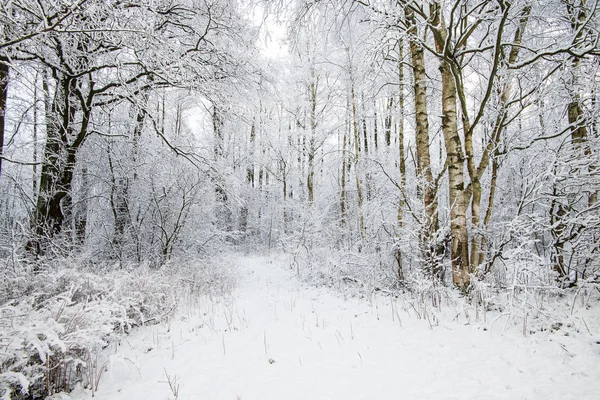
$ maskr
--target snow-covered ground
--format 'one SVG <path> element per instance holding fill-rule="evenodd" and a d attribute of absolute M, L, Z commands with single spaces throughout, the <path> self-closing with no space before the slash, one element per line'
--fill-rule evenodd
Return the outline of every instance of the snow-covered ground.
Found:
<path fill-rule="evenodd" d="M 238 269 L 240 278 L 237 289 L 227 298 L 202 298 L 185 306 L 169 323 L 137 329 L 117 346 L 112 346 L 100 359 L 108 357 L 107 370 L 100 378 L 96 399 L 124 400 L 179 399 L 268 400 L 301 399 L 306 400 L 335 399 L 600 399 L 600 347 L 595 336 L 588 333 L 572 336 L 558 333 L 541 332 L 525 337 L 515 328 L 503 329 L 502 322 L 494 325 L 465 324 L 463 319 L 440 318 L 432 324 L 430 318 L 419 319 L 402 300 L 383 296 L 369 299 L 347 298 L 331 289 L 306 287 L 277 258 L 237 258 L 231 267 Z M 76 399 L 92 398 L 91 392 L 79 389 L 70 395 Z"/>

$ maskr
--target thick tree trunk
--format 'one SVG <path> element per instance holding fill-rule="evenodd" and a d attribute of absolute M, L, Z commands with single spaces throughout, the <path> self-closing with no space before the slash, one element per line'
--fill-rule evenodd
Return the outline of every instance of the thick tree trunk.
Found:
<path fill-rule="evenodd" d="M 79 199 L 74 219 L 74 227 L 75 231 L 74 234 L 75 244 L 81 247 L 85 242 L 87 223 L 89 187 L 88 176 L 88 171 L 86 167 L 83 167 L 81 173 L 81 187 Z"/>
<path fill-rule="evenodd" d="M 43 254 L 47 248 L 41 241 L 50 240 L 67 228 L 67 235 L 71 234 L 75 225 L 72 198 L 72 184 L 78 151 L 87 138 L 91 115 L 94 82 L 90 80 L 89 74 L 75 77 L 62 72 L 72 70 L 63 54 L 58 54 L 61 65 L 52 69 L 56 84 L 53 101 L 46 101 L 46 140 L 40 178 L 39 192 L 34 220 L 35 238 L 28 246 L 35 254 Z M 89 63 L 87 50 L 90 43 L 83 39 L 76 44 L 81 54 L 74 61 L 78 68 L 85 68 Z M 56 38 L 57 50 L 62 51 L 63 47 Z M 48 91 L 47 81 L 43 90 Z"/>
<path fill-rule="evenodd" d="M 583 148 L 587 156 L 589 150 L 585 144 L 588 139 L 588 134 L 585 122 L 581 101 L 580 89 L 578 87 L 578 77 L 580 73 L 579 68 L 581 60 L 578 56 L 573 56 L 571 62 L 571 72 L 573 76 L 571 84 L 571 101 L 568 105 L 567 110 L 568 121 L 570 125 L 571 135 L 572 142 L 577 149 Z M 588 12 L 587 11 L 587 0 L 576 1 L 566 0 L 565 3 L 571 22 L 571 27 L 574 34 L 575 32 L 574 45 L 576 48 L 581 47 L 584 38 L 586 34 L 585 24 L 587 23 Z"/>
<path fill-rule="evenodd" d="M 452 242 L 451 249 L 452 275 L 453 283 L 461 288 L 465 288 L 469 285 L 470 277 L 469 258 L 467 222 L 467 206 L 464 194 L 464 173 L 462 147 L 458 131 L 455 81 L 449 66 L 446 61 L 441 61 L 440 67 L 442 79 L 442 128 L 447 156 L 447 163 L 449 183 L 450 221 Z"/>
<path fill-rule="evenodd" d="M 413 83 L 415 99 L 416 144 L 417 158 L 417 174 L 421 183 L 420 189 L 423 199 L 425 217 L 421 239 L 426 267 L 434 277 L 441 278 L 442 269 L 441 264 L 437 259 L 438 247 L 435 242 L 435 234 L 438 228 L 436 185 L 434 181 L 431 166 L 430 153 L 427 97 L 426 86 L 427 78 L 425 70 L 424 48 L 415 40 L 410 40 L 410 46 L 413 74 Z M 406 6 L 405 11 L 406 20 L 409 27 L 409 33 L 411 37 L 418 37 L 417 27 L 415 22 L 414 11 Z"/>
<path fill-rule="evenodd" d="M 567 106 L 567 118 L 570 130 L 571 142 L 574 152 L 574 158 L 584 160 L 584 165 L 578 166 L 575 170 L 575 175 L 583 175 L 588 176 L 597 170 L 597 165 L 590 164 L 592 153 L 589 145 L 588 128 L 586 118 L 582 104 L 582 89 L 579 80 L 582 73 L 580 70 L 581 58 L 573 55 L 570 61 L 570 70 L 571 78 L 569 83 L 570 101 Z M 563 286 L 569 281 L 569 270 L 565 262 L 565 255 L 570 252 L 564 249 L 573 238 L 569 233 L 567 220 L 575 214 L 581 212 L 582 207 L 576 204 L 567 196 L 555 186 L 554 195 L 550 212 L 550 220 L 552 228 L 551 233 L 554 239 L 554 249 L 553 259 L 559 285 Z M 571 24 L 571 30 L 574 35 L 573 46 L 576 50 L 585 45 L 584 40 L 590 29 L 586 27 L 588 16 L 588 7 L 586 0 L 577 1 L 568 0 L 564 1 Z M 598 191 L 581 188 L 587 192 L 587 209 L 594 207 L 598 200 Z"/>
<path fill-rule="evenodd" d="M 586 124 L 586 120 L 581 103 L 581 95 L 576 87 L 573 87 L 571 95 L 571 101 L 567 107 L 567 115 L 570 128 L 571 138 L 571 142 L 577 154 L 581 157 L 591 160 L 592 152 L 589 143 L 588 130 Z M 598 192 L 593 191 L 588 194 L 588 207 L 594 206 L 598 200 Z M 576 58 L 572 60 L 573 72 L 575 76 L 574 80 L 577 80 L 578 68 L 580 63 L 580 59 Z M 590 174 L 590 172 L 596 171 L 598 166 L 591 164 L 585 167 L 585 175 Z M 575 81 L 573 86 L 577 86 Z"/>
<path fill-rule="evenodd" d="M 54 137 L 48 135 L 44 153 L 44 162 L 42 166 L 40 184 L 40 191 L 38 198 L 36 216 L 36 233 L 41 238 L 50 239 L 61 232 L 66 219 L 67 214 L 72 206 L 70 199 L 72 187 L 73 173 L 76 161 L 76 149 L 63 143 Z M 43 253 L 44 249 L 38 249 Z"/>
<path fill-rule="evenodd" d="M 457 90 L 455 80 L 450 63 L 444 59 L 440 59 L 440 68 L 442 88 L 442 129 L 447 157 L 446 161 L 448 173 L 448 191 L 450 211 L 451 252 L 452 278 L 454 284 L 460 288 L 466 289 L 470 283 L 469 238 L 467 227 L 467 203 L 464 193 L 465 186 L 464 177 L 464 165 L 465 159 L 462 149 L 462 144 L 458 130 L 457 107 Z M 436 31 L 435 40 L 436 50 L 440 53 L 446 52 L 447 29 L 440 11 L 440 6 L 437 2 L 433 7 L 433 25 Z"/>
<path fill-rule="evenodd" d="M 74 80 L 61 77 L 58 81 L 54 98 L 47 117 L 46 137 L 35 217 L 35 231 L 37 237 L 33 246 L 28 246 L 36 255 L 45 253 L 45 246 L 40 242 L 50 240 L 61 232 L 68 216 L 72 215 L 72 206 L 71 195 L 73 176 L 76 160 L 77 151 L 84 139 L 69 143 L 69 138 L 74 138 L 74 118 L 79 109 L 77 102 L 74 98 L 74 91 L 77 90 Z M 81 126 L 78 138 L 84 138 L 89 120 L 89 112 L 83 112 Z"/>
<path fill-rule="evenodd" d="M 451 252 L 452 276 L 453 283 L 461 289 L 466 289 L 470 282 L 469 243 L 469 236 L 467 228 L 467 200 L 465 196 L 464 166 L 465 158 L 462 148 L 462 144 L 458 129 L 457 106 L 457 87 L 450 62 L 442 58 L 440 62 L 440 67 L 442 90 L 442 129 L 447 156 L 446 161 L 448 173 L 448 194 L 450 210 Z M 436 51 L 441 54 L 448 51 L 446 42 L 448 33 L 439 3 L 434 3 L 431 9 Z"/>

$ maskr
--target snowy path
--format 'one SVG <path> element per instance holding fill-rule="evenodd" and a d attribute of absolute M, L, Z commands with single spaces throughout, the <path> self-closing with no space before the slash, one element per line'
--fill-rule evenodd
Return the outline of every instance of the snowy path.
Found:
<path fill-rule="evenodd" d="M 205 300 L 187 310 L 169 324 L 145 328 L 133 333 L 112 354 L 108 370 L 102 378 L 95 398 L 101 400 L 174 399 L 166 374 L 179 385 L 179 400 L 196 399 L 235 400 L 404 399 L 600 399 L 600 346 L 593 341 L 554 335 L 539 334 L 524 338 L 516 332 L 491 332 L 454 322 L 443 323 L 431 330 L 428 322 L 410 315 L 400 307 L 394 313 L 389 299 L 380 299 L 374 303 L 357 299 L 346 300 L 324 289 L 308 288 L 298 283 L 293 274 L 265 258 L 241 258 L 236 261 L 241 276 L 238 288 L 228 300 Z M 90 397 L 89 391 L 76 397 Z"/>

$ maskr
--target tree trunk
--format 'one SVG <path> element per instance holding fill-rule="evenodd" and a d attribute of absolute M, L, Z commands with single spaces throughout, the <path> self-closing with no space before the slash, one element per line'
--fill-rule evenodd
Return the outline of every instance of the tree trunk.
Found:
<path fill-rule="evenodd" d="M 85 242 L 87 223 L 89 187 L 88 176 L 88 171 L 86 167 L 83 167 L 81 174 L 81 185 L 80 196 L 76 212 L 74 218 L 74 239 L 76 245 L 82 247 Z"/>
<path fill-rule="evenodd" d="M 354 85 L 354 80 L 352 72 L 352 68 L 350 65 L 350 77 L 351 89 L 350 98 L 352 110 L 352 123 L 354 138 L 355 152 L 353 165 L 354 165 L 355 178 L 357 194 L 357 198 L 359 218 L 359 231 L 362 239 L 366 239 L 365 221 L 363 211 L 363 196 L 358 167 L 360 150 L 359 144 L 360 138 L 355 92 Z"/>
<path fill-rule="evenodd" d="M 392 112 L 394 104 L 394 97 L 391 95 L 389 95 L 386 104 L 386 114 L 384 123 L 385 139 L 385 143 L 388 148 L 391 146 L 391 141 L 392 123 L 393 119 L 392 118 Z"/>
<path fill-rule="evenodd" d="M 307 152 L 307 189 L 308 203 L 309 207 L 312 207 L 314 200 L 314 187 L 315 167 L 314 162 L 316 151 L 316 136 L 317 120 L 316 113 L 318 90 L 318 77 L 316 77 L 314 69 L 311 69 L 311 76 L 312 80 L 309 88 L 310 118 L 310 134 Z"/>
<path fill-rule="evenodd" d="M 354 166 L 356 188 L 357 194 L 357 200 L 359 223 L 359 231 L 362 239 L 366 239 L 366 231 L 363 210 L 363 195 L 358 166 L 360 155 L 360 139 L 359 124 L 357 112 L 357 106 L 355 88 L 354 72 L 350 55 L 350 49 L 346 47 L 347 58 L 349 71 L 350 91 L 350 97 L 349 101 L 351 108 L 351 120 L 354 143 L 354 157 L 352 165 Z"/>
<path fill-rule="evenodd" d="M 288 234 L 289 228 L 288 214 L 287 207 L 287 199 L 288 195 L 287 182 L 287 165 L 285 161 L 281 161 L 282 167 L 281 166 L 282 179 L 282 209 L 283 219 L 284 233 Z"/>
<path fill-rule="evenodd" d="M 487 202 L 487 207 L 486 212 L 483 223 L 484 228 L 488 227 L 491 219 L 494 204 L 498 173 L 499 165 L 498 157 L 499 157 L 498 150 L 496 149 L 494 156 L 492 160 L 492 165 L 490 185 L 490 189 Z M 484 252 L 486 248 L 487 242 L 487 236 L 483 235 L 481 241 L 481 250 L 477 266 L 482 269 L 483 274 L 487 274 L 491 267 L 491 263 L 489 262 L 482 268 L 481 267 L 484 262 Z"/>
<path fill-rule="evenodd" d="M 346 196 L 347 198 L 346 187 L 348 162 L 347 157 L 348 137 L 348 133 L 346 127 L 350 125 L 347 123 L 343 129 L 342 150 L 341 184 L 340 203 L 340 209 L 341 213 L 340 224 L 342 228 L 345 228 L 347 220 L 347 212 L 346 208 L 347 204 Z"/>
<path fill-rule="evenodd" d="M 377 153 L 378 147 L 378 120 L 377 105 L 377 101 L 375 97 L 373 100 L 373 106 L 374 114 L 373 119 L 374 117 L 373 124 L 373 144 L 375 152 Z"/>
<path fill-rule="evenodd" d="M 400 175 L 399 183 L 401 190 L 399 197 L 397 212 L 397 219 L 398 231 L 401 232 L 403 227 L 403 220 L 405 201 L 405 194 L 404 194 L 406 178 L 406 168 L 404 154 L 404 91 L 403 89 L 404 85 L 403 48 L 404 44 L 402 39 L 398 39 L 398 93 L 399 97 L 398 104 L 399 111 L 398 132 L 399 169 Z M 399 281 L 404 281 L 404 275 L 401 248 L 397 245 L 395 252 L 395 256 L 397 264 L 397 272 Z M 391 114 L 391 108 L 393 105 L 393 97 L 390 96 L 388 102 L 390 109 L 389 118 L 389 122 L 386 121 L 386 142 L 389 147 L 390 139 L 388 135 L 388 128 L 390 132 L 392 123 Z M 396 241 L 401 240 L 397 236 Z M 389 134 L 391 137 L 391 132 Z"/>
<path fill-rule="evenodd" d="M 469 248 L 469 237 L 467 229 L 467 203 L 464 193 L 465 186 L 464 179 L 464 164 L 465 158 L 462 151 L 462 145 L 458 130 L 457 111 L 457 92 L 455 80 L 450 63 L 444 59 L 440 59 L 440 67 L 442 90 L 442 129 L 447 158 L 446 162 L 448 173 L 448 191 L 450 211 L 451 251 L 452 277 L 453 283 L 461 289 L 466 289 L 470 283 Z M 432 24 L 436 29 L 435 41 L 436 51 L 441 54 L 446 50 L 447 30 L 443 17 L 440 12 L 440 5 L 436 2 L 433 7 Z"/>
<path fill-rule="evenodd" d="M 568 105 L 567 109 L 568 121 L 570 125 L 572 142 L 576 147 L 581 148 L 588 138 L 588 133 L 585 123 L 583 110 L 581 106 L 581 96 L 577 83 L 581 58 L 573 56 L 571 62 L 571 70 L 573 75 L 571 93 L 571 101 Z M 583 28 L 586 23 L 588 13 L 586 7 L 587 0 L 582 0 L 577 2 L 570 0 L 565 1 L 568 14 L 571 20 L 571 27 L 574 34 L 575 32 L 574 44 L 576 48 L 581 47 L 581 43 L 586 35 L 586 30 Z"/>
<path fill-rule="evenodd" d="M 141 103 L 137 109 L 134 128 L 132 138 L 132 158 L 134 170 L 133 175 L 133 181 L 137 180 L 137 169 L 139 160 L 139 144 L 143 130 L 144 124 L 146 117 L 146 110 L 148 102 L 148 91 L 143 91 L 140 101 Z"/>
<path fill-rule="evenodd" d="M 9 70 L 8 59 L 3 56 L 0 56 L 0 178 L 2 175 L 2 167 L 5 131 L 6 123 L 6 111 L 8 91 L 9 75 Z"/>
<path fill-rule="evenodd" d="M 464 289 L 469 285 L 470 277 L 467 223 L 467 206 L 464 194 L 464 173 L 462 148 L 458 130 L 457 119 L 456 90 L 454 78 L 447 62 L 442 60 L 440 66 L 442 81 L 442 128 L 446 150 L 449 186 L 451 241 L 452 279 L 454 284 Z"/>
<path fill-rule="evenodd" d="M 54 98 L 47 116 L 46 137 L 35 218 L 35 230 L 37 237 L 33 246 L 28 246 L 36 255 L 45 253 L 45 247 L 40 241 L 50 240 L 62 231 L 67 216 L 72 215 L 72 208 L 71 193 L 73 176 L 76 160 L 77 151 L 84 139 L 69 143 L 69 138 L 75 137 L 73 123 L 76 114 L 79 110 L 74 94 L 77 89 L 75 81 L 69 78 L 59 77 Z M 84 138 L 89 120 L 89 110 L 83 113 L 81 126 L 78 138 Z"/>
<path fill-rule="evenodd" d="M 232 230 L 231 211 L 228 204 L 228 196 L 223 183 L 221 176 L 215 176 L 215 184 L 216 216 L 220 229 L 228 232 Z M 214 138 L 214 149 L 215 161 L 219 161 L 223 156 L 224 151 L 223 124 L 221 113 L 217 106 L 213 105 L 212 117 Z"/>
<path fill-rule="evenodd" d="M 425 70 L 424 49 L 416 40 L 411 40 L 410 45 L 413 73 L 413 83 L 415 99 L 416 144 L 417 158 L 417 174 L 420 181 L 419 190 L 423 197 L 423 201 L 425 217 L 421 237 L 421 244 L 425 262 L 425 267 L 435 278 L 441 278 L 442 270 L 440 263 L 436 258 L 439 250 L 435 241 L 435 234 L 438 229 L 436 186 L 431 169 L 429 136 L 428 112 L 426 86 L 427 78 Z M 409 35 L 413 38 L 418 37 L 417 29 L 413 10 L 409 7 L 405 7 L 405 15 L 409 30 Z"/>
<path fill-rule="evenodd" d="M 481 180 L 490 163 L 495 164 L 497 160 L 491 161 L 497 153 L 505 126 L 512 89 L 512 80 L 510 76 L 501 88 L 500 103 L 500 112 L 494 123 L 491 137 L 485 147 L 480 161 L 476 168 L 468 167 L 471 179 L 471 224 L 477 232 L 473 232 L 471 240 L 471 253 L 470 264 L 471 272 L 479 272 L 480 267 L 484 260 L 484 246 L 485 242 L 483 232 L 490 221 L 493 204 L 494 188 L 491 189 L 483 224 L 481 222 L 481 207 L 482 193 Z M 531 11 L 531 6 L 527 5 L 520 12 L 519 27 L 515 32 L 508 57 L 508 64 L 513 64 L 517 62 L 521 47 L 522 38 L 527 25 Z M 497 163 L 492 172 L 492 185 L 496 184 L 497 168 Z M 471 144 L 468 158 L 474 158 Z"/>
<path fill-rule="evenodd" d="M 362 120 L 361 118 L 363 137 L 364 151 L 365 155 L 369 153 L 369 147 L 368 132 L 366 118 L 366 105 L 364 93 L 361 94 L 362 112 Z"/>
<path fill-rule="evenodd" d="M 250 130 L 249 144 L 248 148 L 249 152 L 249 159 L 250 161 L 246 168 L 246 182 L 250 188 L 254 188 L 254 165 L 252 161 L 254 157 L 255 137 L 256 133 L 255 123 L 253 120 Z M 239 227 L 240 231 L 245 233 L 247 231 L 249 211 L 247 202 L 240 207 L 240 218 Z M 284 186 L 284 198 L 283 200 L 285 203 L 286 184 L 284 174 L 283 178 Z M 284 209 L 284 225 L 286 220 L 285 211 L 285 206 Z"/>
<path fill-rule="evenodd" d="M 38 74 L 37 71 L 34 80 L 33 105 L 33 128 L 32 126 L 33 134 L 33 154 L 32 177 L 32 190 L 34 202 L 36 201 L 38 192 L 38 148 L 37 144 L 38 140 L 38 102 L 39 98 L 38 91 Z"/>
<path fill-rule="evenodd" d="M 575 160 L 576 164 L 583 161 L 583 165 L 578 166 L 573 170 L 573 175 L 588 176 L 597 171 L 597 166 L 592 163 L 592 152 L 590 148 L 587 123 L 582 104 L 582 97 L 583 89 L 579 82 L 581 58 L 573 54 L 570 60 L 570 72 L 571 78 L 569 82 L 570 101 L 567 105 L 567 117 Z M 576 214 L 581 212 L 583 207 L 571 200 L 569 195 L 558 189 L 555 183 L 552 204 L 550 212 L 551 232 L 554 242 L 553 255 L 554 269 L 557 274 L 557 279 L 560 285 L 564 286 L 569 280 L 569 271 L 565 261 L 565 255 L 569 253 L 564 247 L 576 236 L 567 227 L 571 224 L 567 221 Z M 585 39 L 590 30 L 586 26 L 588 19 L 587 0 L 578 1 L 564 0 L 570 20 L 572 33 L 574 34 L 573 47 L 578 49 L 585 45 Z M 598 193 L 593 189 L 581 188 L 587 192 L 587 209 L 594 207 L 598 199 Z"/>
<path fill-rule="evenodd" d="M 127 233 L 132 224 L 128 201 L 129 193 L 129 184 L 127 178 L 119 175 L 114 166 L 110 146 L 108 149 L 108 164 L 111 177 L 111 182 L 110 203 L 114 221 L 114 228 L 112 240 L 113 253 L 117 259 L 122 261 L 124 257 L 124 248 L 127 241 Z"/>

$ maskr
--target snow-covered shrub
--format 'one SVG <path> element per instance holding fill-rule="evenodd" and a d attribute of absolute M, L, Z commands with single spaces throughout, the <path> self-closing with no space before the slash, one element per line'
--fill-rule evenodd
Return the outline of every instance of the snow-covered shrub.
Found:
<path fill-rule="evenodd" d="M 314 285 L 338 286 L 343 285 L 355 287 L 356 291 L 362 294 L 383 290 L 389 290 L 397 286 L 397 268 L 390 254 L 380 250 L 364 246 L 359 249 L 356 245 L 351 249 L 330 247 L 326 246 L 327 242 L 317 246 L 318 240 L 314 239 L 310 246 L 305 244 L 303 238 L 297 237 L 288 237 L 288 241 L 283 247 L 284 252 L 289 256 L 290 267 L 304 280 Z"/>
<path fill-rule="evenodd" d="M 213 267 L 211 263 L 173 264 L 157 269 L 141 266 L 129 269 L 98 268 L 94 271 L 88 267 L 63 266 L 70 263 L 66 260 L 35 272 L 24 267 L 19 270 L 0 270 L 0 399 L 40 398 L 70 389 L 77 383 L 87 386 L 97 384 L 102 370 L 95 355 L 112 341 L 135 326 L 159 322 L 169 316 L 182 298 L 208 292 L 210 284 L 225 291 L 231 288 L 232 277 L 220 275 L 225 268 Z"/>

